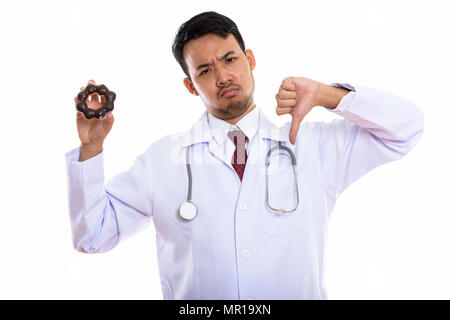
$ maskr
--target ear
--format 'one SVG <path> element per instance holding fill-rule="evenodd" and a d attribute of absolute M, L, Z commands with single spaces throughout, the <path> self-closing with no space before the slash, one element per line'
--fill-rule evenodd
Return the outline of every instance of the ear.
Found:
<path fill-rule="evenodd" d="M 251 71 L 253 71 L 254 70 L 256 65 L 256 61 L 253 53 L 252 50 L 248 49 L 245 52 L 246 56 L 250 66 Z"/>
<path fill-rule="evenodd" d="M 197 96 L 199 95 L 192 82 L 189 78 L 185 77 L 183 82 L 188 91 L 192 94 Z"/>

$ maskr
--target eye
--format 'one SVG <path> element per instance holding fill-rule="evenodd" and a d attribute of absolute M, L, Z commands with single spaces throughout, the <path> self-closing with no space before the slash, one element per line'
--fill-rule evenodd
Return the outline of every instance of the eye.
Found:
<path fill-rule="evenodd" d="M 201 77 L 202 75 L 208 73 L 206 72 L 210 70 L 208 69 L 204 69 L 200 74 Z"/>
<path fill-rule="evenodd" d="M 235 60 L 237 58 L 234 57 L 230 57 L 232 58 L 228 58 L 227 57 L 226 62 L 231 62 Z"/>

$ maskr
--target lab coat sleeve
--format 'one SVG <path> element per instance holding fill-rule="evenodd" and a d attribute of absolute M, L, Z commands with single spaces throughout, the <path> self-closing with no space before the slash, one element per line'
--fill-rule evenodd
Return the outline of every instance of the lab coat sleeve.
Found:
<path fill-rule="evenodd" d="M 151 193 L 147 177 L 148 159 L 145 153 L 136 158 L 133 165 L 129 170 L 117 175 L 105 183 L 103 160 L 103 152 L 93 158 L 80 162 L 79 160 L 81 148 L 79 147 L 66 153 L 66 162 L 68 181 L 68 186 L 70 221 L 72 230 L 72 237 L 74 248 L 78 251 L 86 253 L 98 253 L 110 250 L 116 246 L 119 241 L 147 227 L 151 220 Z"/>
<path fill-rule="evenodd" d="M 344 118 L 325 123 L 320 123 L 318 127 L 318 137 L 319 159 L 322 175 L 323 184 L 331 197 L 337 198 L 339 194 L 353 182 L 372 169 L 385 163 L 399 159 L 405 155 L 416 145 L 423 133 L 424 117 L 419 108 L 407 99 L 373 89 L 345 84 L 332 84 L 333 86 L 342 87 L 352 90 L 343 97 L 336 109 L 326 109 Z"/>

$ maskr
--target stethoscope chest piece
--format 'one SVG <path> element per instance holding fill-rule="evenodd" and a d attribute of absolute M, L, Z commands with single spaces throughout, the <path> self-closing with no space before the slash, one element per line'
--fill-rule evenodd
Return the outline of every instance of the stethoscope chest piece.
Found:
<path fill-rule="evenodd" d="M 192 220 L 196 217 L 197 213 L 197 209 L 195 205 L 193 203 L 189 201 L 185 201 L 180 205 L 178 213 L 179 213 L 180 218 L 181 218 L 187 221 L 191 221 Z"/>

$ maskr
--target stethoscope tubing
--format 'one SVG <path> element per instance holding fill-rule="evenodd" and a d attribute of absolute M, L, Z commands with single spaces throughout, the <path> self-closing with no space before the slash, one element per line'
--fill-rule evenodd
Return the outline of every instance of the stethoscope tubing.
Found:
<path fill-rule="evenodd" d="M 293 152 L 290 148 L 281 145 L 281 140 L 277 145 L 271 148 L 268 152 L 265 159 L 266 191 L 266 203 L 269 208 L 273 211 L 278 214 L 283 214 L 290 213 L 296 211 L 299 205 L 299 193 L 297 177 L 296 178 L 297 172 L 296 168 L 297 164 L 296 158 Z M 293 170 L 293 176 L 295 181 L 296 201 L 297 199 L 295 208 L 289 210 L 283 209 L 276 209 L 270 205 L 269 192 L 269 178 L 268 169 L 270 165 L 270 160 L 273 153 L 278 150 L 284 150 L 288 152 L 290 157 Z M 196 206 L 192 201 L 192 174 L 190 162 L 190 146 L 186 146 L 186 167 L 188 175 L 188 188 L 187 201 L 183 202 L 180 206 L 178 211 L 178 215 L 182 220 L 187 221 L 192 221 L 197 215 L 198 210 Z"/>
<path fill-rule="evenodd" d="M 266 170 L 265 168 L 266 182 L 266 203 L 269 208 L 278 214 L 282 214 L 291 213 L 297 210 L 299 203 L 299 194 L 297 176 L 296 178 L 297 172 L 296 167 L 297 163 L 296 158 L 293 152 L 290 148 L 281 145 L 281 140 L 277 145 L 271 148 L 268 152 L 266 156 L 265 162 Z M 280 149 L 288 152 L 290 156 L 293 170 L 293 176 L 295 181 L 296 201 L 296 206 L 292 209 L 288 210 L 284 209 L 276 209 L 270 205 L 269 194 L 269 176 L 268 172 L 270 164 L 270 160 L 272 153 Z"/>

